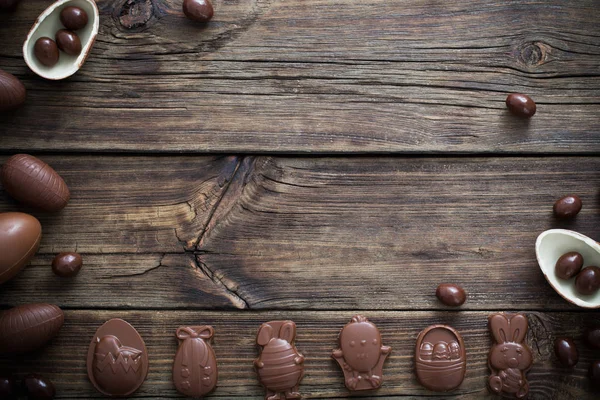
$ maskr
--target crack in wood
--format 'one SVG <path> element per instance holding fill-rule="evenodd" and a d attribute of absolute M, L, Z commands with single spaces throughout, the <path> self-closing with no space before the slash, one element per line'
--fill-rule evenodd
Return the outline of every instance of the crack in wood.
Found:
<path fill-rule="evenodd" d="M 249 302 L 241 296 L 237 287 L 232 287 L 224 282 L 224 276 L 217 276 L 217 274 L 208 267 L 208 265 L 201 260 L 199 255 L 192 257 L 192 258 L 198 270 L 200 271 L 217 286 L 223 288 L 228 294 L 232 303 L 236 308 L 241 309 L 251 309 Z"/>
<path fill-rule="evenodd" d="M 141 272 L 129 274 L 114 275 L 107 277 L 99 278 L 105 280 L 109 279 L 124 278 L 136 277 L 145 275 L 153 271 L 166 266 L 162 264 L 165 257 L 166 257 L 168 253 L 163 253 L 161 256 L 157 265 Z"/>

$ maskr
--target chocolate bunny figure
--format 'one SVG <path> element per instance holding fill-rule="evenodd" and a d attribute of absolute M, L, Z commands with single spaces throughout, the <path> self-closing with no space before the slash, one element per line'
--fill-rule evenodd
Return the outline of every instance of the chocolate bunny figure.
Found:
<path fill-rule="evenodd" d="M 216 387 L 218 375 L 217 372 L 217 366 L 215 353 L 209 343 L 214 335 L 214 329 L 210 326 L 193 326 L 189 327 L 181 327 L 177 329 L 176 336 L 181 342 L 175 358 L 173 369 L 173 381 L 177 390 L 183 394 L 193 397 L 201 397 L 211 392 Z"/>
<path fill-rule="evenodd" d="M 254 362 L 261 384 L 267 389 L 266 400 L 300 399 L 299 384 L 304 374 L 304 356 L 299 353 L 294 344 L 296 333 L 296 324 L 291 321 L 273 321 L 262 324 L 258 332 L 256 342 L 261 347 L 260 356 Z"/>
<path fill-rule="evenodd" d="M 488 364 L 492 373 L 489 379 L 489 386 L 493 392 L 499 394 L 503 393 L 514 394 L 516 398 L 522 399 L 526 397 L 529 391 L 529 386 L 526 378 L 526 374 L 533 364 L 532 350 L 524 342 L 528 327 L 527 317 L 522 314 L 509 315 L 502 313 L 490 315 L 489 322 L 489 327 L 496 343 L 492 346 L 488 358 Z"/>

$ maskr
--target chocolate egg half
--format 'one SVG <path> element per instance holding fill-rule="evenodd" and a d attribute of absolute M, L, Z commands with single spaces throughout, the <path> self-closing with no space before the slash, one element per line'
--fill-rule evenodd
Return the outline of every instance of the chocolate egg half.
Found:
<path fill-rule="evenodd" d="M 28 214 L 16 212 L 11 212 L 7 213 L 0 213 L 0 285 L 14 277 L 30 260 L 35 254 L 39 247 L 41 236 L 41 224 L 36 218 Z"/>
<path fill-rule="evenodd" d="M 0 354 L 14 354 L 30 352 L 41 347 L 57 335 L 61 328 L 64 322 L 64 315 L 61 309 L 55 305 L 42 303 L 38 304 L 28 304 L 15 307 L 0 314 Z"/>
<path fill-rule="evenodd" d="M 9 158 L 0 171 L 0 181 L 8 193 L 17 200 L 23 203 L 42 210 L 52 212 L 57 212 L 64 208 L 70 199 L 70 191 L 62 178 L 56 171 L 43 161 L 33 156 L 24 154 L 18 154 Z"/>
<path fill-rule="evenodd" d="M 89 379 L 96 389 L 104 395 L 121 397 L 130 395 L 140 387 L 146 378 L 148 371 L 148 358 L 145 343 L 133 326 L 121 319 L 111 319 L 98 329 L 91 342 L 87 357 L 87 370 Z"/>

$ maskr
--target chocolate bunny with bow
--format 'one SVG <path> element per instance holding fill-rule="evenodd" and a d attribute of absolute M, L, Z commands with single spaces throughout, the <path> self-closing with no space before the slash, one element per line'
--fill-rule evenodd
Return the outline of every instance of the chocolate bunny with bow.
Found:
<path fill-rule="evenodd" d="M 526 378 L 526 374 L 532 366 L 533 360 L 532 351 L 524 342 L 528 328 L 528 321 L 526 315 L 520 314 L 509 315 L 502 313 L 490 315 L 489 322 L 489 327 L 496 343 L 492 347 L 488 356 L 488 365 L 492 373 L 489 379 L 489 386 L 494 393 L 514 394 L 516 398 L 522 399 L 526 397 L 529 391 L 529 386 Z"/>
<path fill-rule="evenodd" d="M 260 382 L 267 389 L 266 400 L 294 399 L 300 399 L 299 384 L 304 374 L 304 356 L 298 352 L 294 344 L 296 333 L 296 324 L 291 321 L 273 321 L 261 324 L 256 341 L 261 348 L 259 358 L 254 361 Z"/>
<path fill-rule="evenodd" d="M 214 335 L 214 329 L 210 326 L 192 326 L 177 328 L 176 335 L 181 342 L 176 355 L 173 370 L 173 381 L 177 390 L 183 394 L 192 397 L 200 397 L 206 395 L 216 388 L 217 380 L 217 366 L 215 353 L 209 343 Z"/>

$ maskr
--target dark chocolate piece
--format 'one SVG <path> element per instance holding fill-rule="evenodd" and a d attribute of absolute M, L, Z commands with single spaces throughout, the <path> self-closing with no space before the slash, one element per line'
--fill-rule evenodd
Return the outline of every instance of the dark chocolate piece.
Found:
<path fill-rule="evenodd" d="M 465 303 L 466 299 L 466 293 L 463 288 L 455 284 L 440 284 L 436 290 L 436 295 L 439 300 L 444 304 L 448 306 L 460 306 Z"/>
<path fill-rule="evenodd" d="M 63 25 L 68 29 L 73 31 L 78 30 L 83 28 L 87 25 L 88 21 L 88 16 L 86 12 L 82 9 L 78 7 L 72 6 L 66 6 L 60 13 L 60 19 Z"/>
<path fill-rule="evenodd" d="M 565 280 L 570 279 L 575 276 L 579 273 L 582 267 L 584 262 L 583 258 L 580 253 L 574 252 L 569 252 L 562 255 L 557 261 L 555 267 L 555 272 L 558 277 Z"/>
<path fill-rule="evenodd" d="M 588 372 L 588 375 L 590 379 L 592 384 L 597 387 L 600 387 L 600 360 L 595 360 L 591 362 Z"/>
<path fill-rule="evenodd" d="M 55 41 L 47 37 L 41 37 L 34 43 L 34 53 L 39 62 L 47 67 L 51 67 L 57 64 L 59 60 L 59 50 L 57 45 Z"/>
<path fill-rule="evenodd" d="M 80 39 L 77 34 L 71 31 L 64 29 L 58 30 L 55 37 L 58 48 L 67 54 L 73 56 L 77 56 L 81 53 L 82 49 L 82 45 Z"/>
<path fill-rule="evenodd" d="M 261 325 L 257 335 L 256 344 L 261 347 L 259 358 L 253 362 L 256 369 L 260 383 L 266 388 L 267 392 L 265 399 L 269 400 L 280 399 L 300 399 L 299 384 L 304 374 L 304 356 L 300 354 L 295 346 L 296 326 L 293 321 L 271 321 Z"/>
<path fill-rule="evenodd" d="M 43 377 L 37 374 L 30 374 L 25 376 L 22 382 L 23 391 L 26 395 L 29 400 L 49 400 L 53 399 L 56 394 L 55 388 L 53 384 L 50 380 Z"/>
<path fill-rule="evenodd" d="M 528 330 L 528 321 L 526 316 L 522 314 L 514 314 L 496 313 L 489 317 L 489 327 L 495 342 L 492 346 L 488 358 L 488 365 L 491 372 L 489 379 L 490 389 L 497 394 L 511 394 L 520 399 L 527 397 L 529 390 L 529 386 L 526 378 L 526 374 L 532 366 L 533 360 L 532 351 L 524 341 Z"/>
<path fill-rule="evenodd" d="M 27 265 L 38 249 L 42 234 L 40 222 L 34 217 L 28 214 L 16 212 L 0 213 L 0 284 L 12 279 L 19 271 Z"/>
<path fill-rule="evenodd" d="M 534 101 L 528 96 L 524 94 L 517 93 L 513 93 L 508 95 L 506 101 L 506 105 L 509 111 L 514 115 L 525 118 L 529 118 L 533 116 L 536 112 L 536 105 Z"/>
<path fill-rule="evenodd" d="M 434 325 L 427 328 L 420 333 L 417 339 L 415 350 L 415 362 L 416 374 L 419 382 L 426 388 L 433 391 L 449 391 L 459 387 L 465 378 L 466 370 L 466 351 L 462 337 L 455 329 L 449 326 L 441 325 Z"/>
<path fill-rule="evenodd" d="M 12 376 L 0 376 L 0 399 L 12 400 L 17 398 L 18 390 L 16 379 Z"/>
<path fill-rule="evenodd" d="M 110 396 L 128 396 L 137 390 L 145 380 L 148 372 L 148 357 L 145 343 L 135 328 L 125 321 L 120 319 L 111 319 L 99 328 L 92 340 L 87 355 L 87 370 L 89 379 L 96 389 L 103 394 Z"/>
<path fill-rule="evenodd" d="M 53 260 L 52 265 L 52 269 L 55 274 L 61 277 L 72 277 L 78 274 L 83 265 L 83 261 L 81 255 L 77 253 L 71 252 L 64 252 L 58 254 Z"/>
<path fill-rule="evenodd" d="M 597 292 L 598 289 L 600 289 L 600 268 L 593 266 L 589 266 L 581 270 L 581 271 L 577 276 L 575 280 L 575 288 L 578 293 L 582 295 L 591 295 Z"/>
<path fill-rule="evenodd" d="M 58 334 L 64 322 L 64 314 L 60 308 L 56 305 L 40 303 L 41 304 L 28 304 L 18 306 L 0 313 L 0 354 L 17 354 L 31 352 L 43 346 Z"/>
<path fill-rule="evenodd" d="M 379 388 L 383 382 L 383 365 L 387 357 L 391 352 L 391 347 L 382 345 L 382 340 L 381 335 L 377 327 L 363 316 L 357 314 L 341 331 L 338 338 L 340 348 L 333 351 L 332 356 L 338 363 L 343 370 L 346 387 L 351 391 L 355 391 L 375 389 Z"/>
<path fill-rule="evenodd" d="M 561 198 L 554 203 L 553 209 L 554 215 L 558 218 L 562 219 L 566 219 L 574 217 L 579 213 L 582 208 L 582 202 L 580 198 L 576 195 L 568 195 Z"/>
<path fill-rule="evenodd" d="M 600 349 L 600 327 L 595 327 L 593 328 L 589 328 L 585 331 L 584 338 L 587 345 L 591 347 L 596 349 Z"/>
<path fill-rule="evenodd" d="M 195 21 L 202 22 L 208 22 L 213 16 L 214 11 L 212 4 L 210 0 L 183 0 L 183 11 L 187 18 Z"/>
<path fill-rule="evenodd" d="M 554 343 L 554 350 L 557 357 L 560 362 L 565 366 L 570 368 L 574 367 L 577 363 L 579 358 L 578 351 L 572 339 L 568 338 L 557 338 Z"/>
<path fill-rule="evenodd" d="M 214 333 L 212 326 L 192 326 L 177 328 L 176 335 L 180 342 L 173 366 L 173 381 L 175 386 L 178 391 L 187 396 L 194 397 L 202 397 L 214 390 L 218 380 L 216 357 L 210 343 Z"/>

